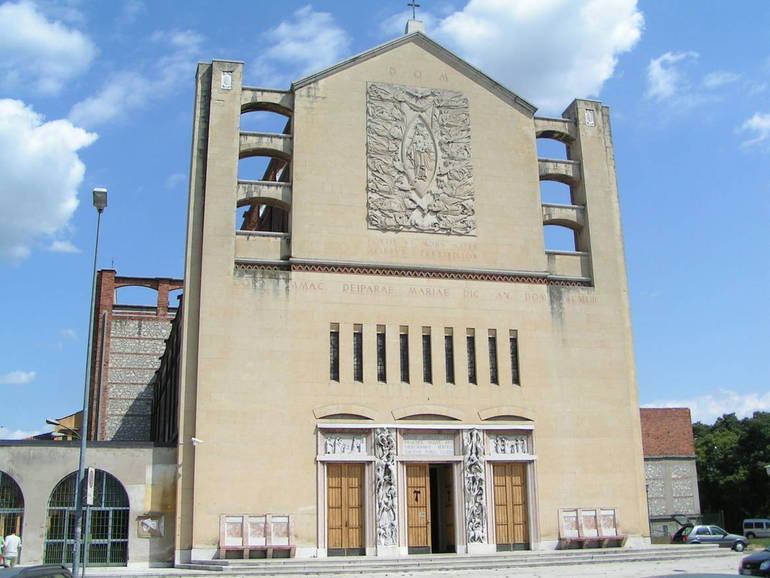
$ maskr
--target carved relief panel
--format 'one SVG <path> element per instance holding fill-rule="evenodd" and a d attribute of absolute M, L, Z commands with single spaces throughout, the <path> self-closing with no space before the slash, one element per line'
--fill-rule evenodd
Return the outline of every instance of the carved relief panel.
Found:
<path fill-rule="evenodd" d="M 410 87 L 383 83 L 369 83 L 367 89 L 367 217 L 369 228 L 387 231 L 405 231 L 465 235 L 475 235 L 476 230 L 471 158 L 470 123 L 468 98 L 458 91 Z"/>
<path fill-rule="evenodd" d="M 354 455 L 366 455 L 366 436 L 362 434 L 334 433 L 327 433 L 323 442 L 323 453 L 327 455 L 339 455 L 343 454 Z"/>
<path fill-rule="evenodd" d="M 531 454 L 529 439 L 528 434 L 495 434 L 490 436 L 491 454 L 495 456 L 526 456 Z"/>

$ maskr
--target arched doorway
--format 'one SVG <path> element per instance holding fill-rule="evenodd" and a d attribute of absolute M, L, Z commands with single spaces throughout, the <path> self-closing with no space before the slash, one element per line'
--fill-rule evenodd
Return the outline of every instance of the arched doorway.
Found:
<path fill-rule="evenodd" d="M 10 476 L 4 472 L 0 471 L 0 530 L 4 536 L 14 531 L 17 535 L 21 535 L 23 513 L 24 509 L 24 501 L 22 493 L 16 481 Z"/>
<path fill-rule="evenodd" d="M 81 551 L 83 558 L 88 551 L 88 565 L 105 566 L 113 565 L 118 566 L 126 565 L 128 558 L 128 538 L 129 504 L 127 493 L 120 482 L 110 474 L 97 468 L 95 472 L 94 495 L 94 505 L 84 511 L 83 535 L 86 539 Z M 77 472 L 73 472 L 61 480 L 54 489 L 49 500 L 48 523 L 45 545 L 44 564 L 71 564 L 75 521 L 75 493 Z"/>

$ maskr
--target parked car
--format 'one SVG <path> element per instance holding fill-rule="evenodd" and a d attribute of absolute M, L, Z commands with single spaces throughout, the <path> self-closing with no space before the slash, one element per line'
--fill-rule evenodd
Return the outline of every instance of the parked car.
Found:
<path fill-rule="evenodd" d="M 770 538 L 770 519 L 745 519 L 743 522 L 743 533 L 745 537 L 749 539 L 760 538 Z"/>
<path fill-rule="evenodd" d="M 770 577 L 770 548 L 765 548 L 767 549 L 752 554 L 743 558 L 739 566 L 739 574 L 744 575 Z"/>
<path fill-rule="evenodd" d="M 717 526 L 711 525 L 699 525 L 685 524 L 672 536 L 671 543 L 706 544 L 718 544 L 725 547 L 730 546 L 734 551 L 742 552 L 745 548 L 748 542 L 745 536 L 729 533 Z"/>
<path fill-rule="evenodd" d="M 39 566 L 18 567 L 3 569 L 0 568 L 0 578 L 8 578 L 12 577 L 19 578 L 73 578 L 73 576 L 67 567 L 59 565 L 37 565 Z"/>

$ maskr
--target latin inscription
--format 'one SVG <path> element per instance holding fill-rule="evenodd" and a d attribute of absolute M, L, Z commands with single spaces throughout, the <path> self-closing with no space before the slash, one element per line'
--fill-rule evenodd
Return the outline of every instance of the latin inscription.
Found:
<path fill-rule="evenodd" d="M 403 440 L 404 445 L 402 453 L 406 455 L 441 455 L 450 456 L 455 454 L 454 440 L 454 436 L 443 434 L 405 434 Z"/>

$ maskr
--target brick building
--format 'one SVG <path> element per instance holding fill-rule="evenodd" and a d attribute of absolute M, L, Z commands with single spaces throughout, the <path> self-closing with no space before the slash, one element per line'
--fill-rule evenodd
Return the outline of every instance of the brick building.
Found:
<path fill-rule="evenodd" d="M 154 380 L 177 307 L 169 305 L 169 293 L 182 288 L 184 282 L 178 279 L 117 276 L 114 270 L 98 271 L 94 323 L 88 433 L 91 440 L 150 441 L 151 420 Z M 157 291 L 155 306 L 116 303 L 117 290 L 126 287 L 143 287 Z"/>

